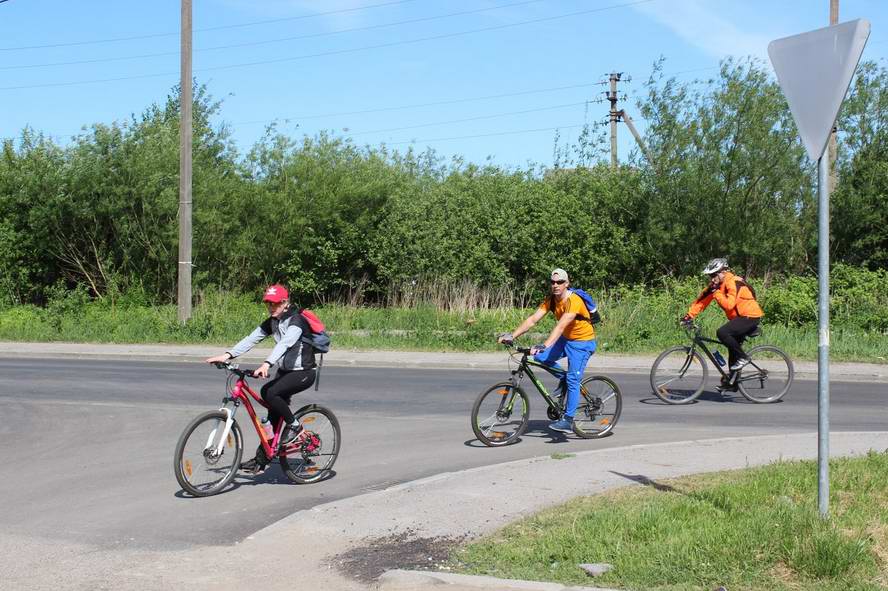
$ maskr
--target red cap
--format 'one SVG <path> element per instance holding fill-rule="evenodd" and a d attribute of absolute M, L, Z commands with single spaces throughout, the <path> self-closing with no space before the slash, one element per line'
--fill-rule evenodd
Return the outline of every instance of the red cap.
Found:
<path fill-rule="evenodd" d="M 270 286 L 264 291 L 263 302 L 279 303 L 290 298 L 287 289 L 283 286 L 279 284 L 275 284 Z"/>

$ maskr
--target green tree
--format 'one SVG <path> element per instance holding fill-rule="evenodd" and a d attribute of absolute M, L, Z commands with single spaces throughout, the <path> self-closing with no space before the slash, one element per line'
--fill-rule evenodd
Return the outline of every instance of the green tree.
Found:
<path fill-rule="evenodd" d="M 871 269 L 888 268 L 888 166 L 888 70 L 871 61 L 859 67 L 838 122 L 840 137 L 838 165 L 838 186 L 831 198 L 831 213 L 832 253 L 835 259 L 854 265 L 865 265 Z"/>
<path fill-rule="evenodd" d="M 755 274 L 803 268 L 806 260 L 804 219 L 802 215 L 812 201 L 812 174 L 781 90 L 758 61 L 723 61 L 719 76 L 705 83 L 685 82 L 662 78 L 661 62 L 647 84 L 648 94 L 639 107 L 648 124 L 646 140 L 656 163 L 646 167 L 649 217 L 644 232 L 653 267 L 669 274 L 692 272 L 711 256 L 727 255 L 733 265 Z"/>

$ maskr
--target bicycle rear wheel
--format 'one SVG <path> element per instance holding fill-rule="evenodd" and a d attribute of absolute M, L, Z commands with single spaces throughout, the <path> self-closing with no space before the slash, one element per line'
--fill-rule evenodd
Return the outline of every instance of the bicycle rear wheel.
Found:
<path fill-rule="evenodd" d="M 650 377 L 650 383 L 653 393 L 662 400 L 670 404 L 687 404 L 698 398 L 703 391 L 708 375 L 708 367 L 699 353 L 687 346 L 679 345 L 666 350 L 658 356 L 652 367 Z"/>
<path fill-rule="evenodd" d="M 227 436 L 222 440 L 227 414 L 221 411 L 209 411 L 197 417 L 189 423 L 178 440 L 174 454 L 174 471 L 178 482 L 184 490 L 194 496 L 201 497 L 217 494 L 233 480 L 239 467 L 243 452 L 243 438 L 239 425 L 234 420 Z"/>
<path fill-rule="evenodd" d="M 786 353 L 774 346 L 768 345 L 762 345 L 750 349 L 747 353 L 751 362 L 741 370 L 736 383 L 741 394 L 750 401 L 758 403 L 766 403 L 775 402 L 781 399 L 791 387 L 794 377 L 794 368 L 792 362 Z"/>
<path fill-rule="evenodd" d="M 281 467 L 288 478 L 294 483 L 303 484 L 316 482 L 329 476 L 340 451 L 341 441 L 341 431 L 338 420 L 331 410 L 319 405 L 312 404 L 303 407 L 293 414 L 307 432 L 307 436 L 298 444 L 290 445 L 279 453 Z"/>
<path fill-rule="evenodd" d="M 519 387 L 513 386 L 511 382 L 503 382 L 492 386 L 478 396 L 473 406 L 471 414 L 471 427 L 477 439 L 487 446 L 502 446 L 516 441 L 527 427 L 529 420 L 529 402 L 527 394 Z"/>
<path fill-rule="evenodd" d="M 616 383 L 611 379 L 605 376 L 592 376 L 582 381 L 580 390 L 581 398 L 577 411 L 574 417 L 574 433 L 583 438 L 599 438 L 610 434 L 619 419 L 622 408 L 622 394 Z"/>

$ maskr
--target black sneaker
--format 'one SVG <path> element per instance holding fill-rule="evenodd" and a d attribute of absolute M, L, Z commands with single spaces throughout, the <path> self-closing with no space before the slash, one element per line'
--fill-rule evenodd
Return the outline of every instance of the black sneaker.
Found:
<path fill-rule="evenodd" d="M 240 470 L 249 474 L 255 475 L 263 473 L 267 468 L 267 464 L 261 462 L 256 459 L 258 458 L 254 458 L 240 464 Z"/>
<path fill-rule="evenodd" d="M 280 444 L 282 446 L 287 446 L 298 442 L 305 437 L 306 432 L 302 426 L 297 422 L 292 423 L 294 424 L 287 425 L 282 434 Z"/>

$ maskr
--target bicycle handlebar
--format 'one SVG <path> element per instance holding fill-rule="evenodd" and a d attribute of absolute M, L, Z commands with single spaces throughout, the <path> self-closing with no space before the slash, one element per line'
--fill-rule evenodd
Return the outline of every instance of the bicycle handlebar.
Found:
<path fill-rule="evenodd" d="M 505 342 L 501 343 L 510 350 L 513 350 L 518 353 L 526 354 L 530 354 L 532 347 L 525 347 L 517 346 L 512 342 Z"/>
<path fill-rule="evenodd" d="M 694 335 L 699 336 L 702 334 L 702 326 L 692 321 L 690 322 L 682 322 L 681 325 L 684 330 L 689 333 L 693 333 Z"/>
<path fill-rule="evenodd" d="M 226 361 L 227 362 L 214 362 L 213 365 L 219 369 L 223 369 L 237 375 L 242 378 L 251 377 L 251 378 L 256 377 L 253 375 L 254 369 L 245 369 L 239 368 L 239 366 Z"/>

